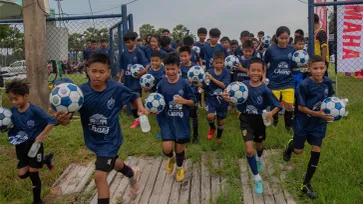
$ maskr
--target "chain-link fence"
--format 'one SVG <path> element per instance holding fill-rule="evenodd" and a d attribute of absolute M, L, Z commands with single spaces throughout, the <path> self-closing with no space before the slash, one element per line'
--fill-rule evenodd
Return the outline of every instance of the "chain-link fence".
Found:
<path fill-rule="evenodd" d="M 359 103 L 363 98 L 363 28 L 362 30 L 363 24 L 363 4 L 356 4 L 352 5 L 342 5 L 319 7 L 315 7 L 315 13 L 319 14 L 321 26 L 326 18 L 326 31 L 328 39 L 328 45 L 329 57 L 327 57 L 327 61 L 329 61 L 329 77 L 335 81 L 335 91 L 337 96 L 341 98 L 348 98 L 353 103 Z M 321 53 L 321 47 L 319 46 L 320 34 L 319 29 L 315 25 L 314 32 L 315 36 L 314 51 L 315 55 Z"/>

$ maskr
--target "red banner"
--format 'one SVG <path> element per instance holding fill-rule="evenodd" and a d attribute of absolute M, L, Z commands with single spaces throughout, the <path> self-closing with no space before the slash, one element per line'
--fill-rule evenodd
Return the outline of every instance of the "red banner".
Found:
<path fill-rule="evenodd" d="M 326 31 L 327 31 L 327 9 L 324 5 L 323 7 L 315 7 L 315 12 L 319 17 L 320 21 L 320 25 L 321 24 L 323 29 Z M 316 3 L 327 2 L 327 0 L 315 0 Z"/>

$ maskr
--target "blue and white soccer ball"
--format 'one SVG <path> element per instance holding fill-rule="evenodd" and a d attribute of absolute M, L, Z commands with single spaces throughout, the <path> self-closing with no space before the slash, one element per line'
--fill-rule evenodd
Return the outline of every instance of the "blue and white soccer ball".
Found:
<path fill-rule="evenodd" d="M 232 83 L 228 85 L 226 89 L 230 96 L 231 102 L 233 104 L 241 104 L 245 102 L 247 100 L 248 96 L 248 89 L 246 85 L 244 83 L 240 82 L 232 82 Z"/>
<path fill-rule="evenodd" d="M 203 82 L 205 77 L 205 73 L 203 68 L 199 66 L 194 66 L 190 68 L 187 74 L 188 80 L 193 83 L 201 83 Z"/>
<path fill-rule="evenodd" d="M 194 51 L 198 54 L 200 54 L 201 50 L 198 46 L 193 46 L 192 50 Z"/>
<path fill-rule="evenodd" d="M 293 64 L 297 66 L 298 67 L 303 67 L 308 63 L 309 57 L 308 53 L 305 51 L 303 50 L 299 50 L 297 51 L 293 54 L 292 59 Z"/>
<path fill-rule="evenodd" d="M 142 88 L 151 88 L 155 86 L 156 81 L 154 76 L 150 74 L 146 74 L 142 76 L 139 81 L 140 81 L 140 84 Z"/>
<path fill-rule="evenodd" d="M 334 119 L 334 121 L 337 121 L 341 119 L 345 116 L 346 116 L 346 103 L 344 102 L 340 99 L 336 97 L 329 97 L 325 99 L 324 100 L 321 105 L 321 109 L 325 112 L 323 113 L 332 115 Z"/>
<path fill-rule="evenodd" d="M 134 78 L 137 78 L 137 75 L 141 72 L 139 71 L 145 70 L 145 67 L 143 65 L 137 64 L 133 64 L 135 65 L 131 66 L 130 70 L 131 74 Z"/>
<path fill-rule="evenodd" d="M 78 111 L 82 106 L 84 102 L 84 96 L 82 91 L 77 85 L 70 83 L 62 83 L 54 88 L 51 93 L 50 96 L 50 100 L 51 108 L 55 111 L 60 112 L 58 111 L 68 112 L 72 113 Z"/>
<path fill-rule="evenodd" d="M 266 45 L 270 45 L 271 41 L 271 37 L 269 36 L 263 36 L 261 40 L 262 43 Z"/>
<path fill-rule="evenodd" d="M 5 131 L 9 129 L 12 125 L 12 121 L 11 116 L 12 118 L 12 112 L 8 109 L 1 107 L 0 108 L 0 131 Z"/>
<path fill-rule="evenodd" d="M 148 96 L 145 100 L 145 108 L 149 111 L 153 113 L 157 114 L 164 110 L 166 104 L 165 101 L 164 97 L 161 94 L 157 93 L 152 93 L 148 95 Z"/>
<path fill-rule="evenodd" d="M 230 70 L 234 67 L 236 67 L 239 63 L 239 61 L 238 57 L 237 57 L 233 55 L 230 55 L 226 57 L 225 60 L 225 67 L 229 70 Z"/>

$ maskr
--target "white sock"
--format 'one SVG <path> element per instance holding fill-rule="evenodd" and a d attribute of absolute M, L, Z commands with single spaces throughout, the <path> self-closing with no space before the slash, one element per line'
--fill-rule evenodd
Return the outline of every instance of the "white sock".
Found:
<path fill-rule="evenodd" d="M 262 159 L 262 157 L 258 157 L 256 154 L 256 161 L 261 161 Z"/>
<path fill-rule="evenodd" d="M 254 177 L 255 181 L 260 180 L 262 180 L 261 176 L 258 174 L 256 175 L 254 175 Z"/>
<path fill-rule="evenodd" d="M 183 168 L 183 166 L 180 166 L 180 167 L 176 165 L 176 168 L 179 169 Z"/>

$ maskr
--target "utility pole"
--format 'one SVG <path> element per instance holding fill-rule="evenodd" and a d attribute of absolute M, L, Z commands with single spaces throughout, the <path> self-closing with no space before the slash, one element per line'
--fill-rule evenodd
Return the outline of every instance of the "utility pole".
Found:
<path fill-rule="evenodd" d="M 45 110 L 48 110 L 49 104 L 49 95 L 48 82 L 47 65 L 46 58 L 47 60 L 46 47 L 46 15 L 43 0 L 24 0 L 23 3 L 23 16 L 24 30 L 25 54 L 27 69 L 27 80 L 30 85 L 30 94 L 29 98 L 31 102 L 39 106 Z"/>

